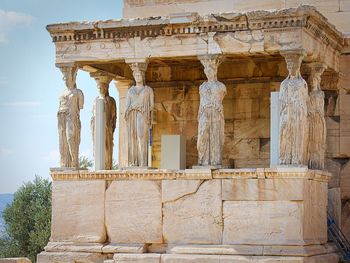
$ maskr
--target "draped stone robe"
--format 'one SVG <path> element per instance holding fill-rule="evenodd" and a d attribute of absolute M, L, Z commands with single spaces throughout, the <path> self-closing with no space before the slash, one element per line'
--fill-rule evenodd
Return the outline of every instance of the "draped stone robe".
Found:
<path fill-rule="evenodd" d="M 129 166 L 147 166 L 148 162 L 148 150 L 149 134 L 149 130 L 151 126 L 151 110 L 153 109 L 154 101 L 154 97 L 153 90 L 148 86 L 139 87 L 133 86 L 127 91 L 126 106 L 125 119 L 127 124 L 128 138 L 128 158 Z M 127 154 L 125 153 L 119 153 L 122 154 Z"/>
<path fill-rule="evenodd" d="M 306 81 L 300 77 L 292 77 L 290 76 L 281 83 L 279 96 L 280 106 L 280 151 L 279 156 L 280 164 L 285 165 L 307 165 L 308 160 L 307 148 L 309 127 L 308 126 L 308 116 L 307 118 L 308 111 L 307 107 L 308 99 L 308 90 Z"/>
<path fill-rule="evenodd" d="M 61 167 L 73 167 L 78 168 L 79 164 L 79 156 L 80 134 L 81 130 L 80 111 L 83 107 L 84 101 L 84 97 L 82 91 L 76 88 L 72 89 L 65 89 L 61 95 L 59 99 L 59 109 L 57 114 L 58 120 L 59 142 L 59 147 L 61 160 L 60 161 Z"/>
<path fill-rule="evenodd" d="M 314 90 L 310 92 L 309 99 L 308 111 L 309 115 L 309 142 L 308 146 L 309 162 L 309 168 L 314 169 L 318 169 L 323 170 L 324 166 L 326 147 L 326 131 L 327 131 L 325 118 L 324 115 L 324 92 L 321 90 Z"/>
<path fill-rule="evenodd" d="M 200 99 L 200 103 L 198 115 L 198 135 L 197 148 L 199 157 L 198 161 L 199 165 L 222 165 L 222 155 L 224 140 L 224 114 L 222 101 L 226 93 L 226 88 L 224 84 L 218 81 L 214 81 L 212 82 L 205 82 L 199 87 Z"/>

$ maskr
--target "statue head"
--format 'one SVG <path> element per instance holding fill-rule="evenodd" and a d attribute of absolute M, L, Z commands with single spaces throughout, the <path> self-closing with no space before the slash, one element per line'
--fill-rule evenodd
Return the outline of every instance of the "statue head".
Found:
<path fill-rule="evenodd" d="M 109 83 L 105 82 L 98 82 L 98 87 L 100 95 L 100 97 L 104 97 L 103 98 L 109 95 L 109 90 L 108 92 L 109 87 Z"/>
<path fill-rule="evenodd" d="M 61 66 L 60 69 L 63 75 L 63 79 L 65 82 L 67 88 L 71 90 L 76 88 L 76 79 L 78 68 L 75 66 Z"/>
<path fill-rule="evenodd" d="M 131 66 L 132 71 L 136 86 L 144 86 L 145 78 L 145 74 L 147 66 L 147 64 L 145 63 L 132 63 Z"/>
<path fill-rule="evenodd" d="M 326 67 L 324 64 L 316 62 L 314 62 L 307 65 L 310 69 L 309 83 L 310 83 L 312 90 L 320 90 L 321 88 L 321 77 Z"/>
<path fill-rule="evenodd" d="M 204 55 L 206 56 L 202 56 L 199 58 L 204 68 L 204 72 L 209 82 L 210 81 L 217 81 L 217 76 L 218 68 L 221 62 L 221 60 L 219 56 L 217 55 Z"/>

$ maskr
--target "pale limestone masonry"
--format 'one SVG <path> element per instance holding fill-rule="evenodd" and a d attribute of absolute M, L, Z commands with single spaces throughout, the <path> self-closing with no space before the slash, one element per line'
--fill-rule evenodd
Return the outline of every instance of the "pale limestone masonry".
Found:
<path fill-rule="evenodd" d="M 277 262 L 282 259 L 286 262 L 315 262 L 323 254 L 323 258 L 316 262 L 337 262 L 337 257 L 332 247 L 326 245 L 327 239 L 326 218 L 328 173 L 300 168 L 250 169 L 192 170 L 144 170 L 136 169 L 90 172 L 86 171 L 52 172 L 53 184 L 53 223 L 51 239 L 44 252 L 38 256 L 39 262 L 187 262 L 223 262 L 233 260 L 240 262 Z"/>
<path fill-rule="evenodd" d="M 274 7 L 275 1 L 231 1 L 236 11 L 225 7 L 224 0 L 215 1 L 187 0 L 178 1 L 158 0 L 125 1 L 125 17 L 120 20 L 63 23 L 47 26 L 56 48 L 56 62 L 58 67 L 66 66 L 113 78 L 119 93 L 119 170 L 84 171 L 80 170 L 53 170 L 53 223 L 51 239 L 44 252 L 38 256 L 39 263 L 88 262 L 155 262 L 160 263 L 213 262 L 319 262 L 336 263 L 338 258 L 333 247 L 327 244 L 326 218 L 328 209 L 343 226 L 345 233 L 349 235 L 350 164 L 349 99 L 350 40 L 343 34 L 344 30 L 331 24 L 316 8 L 308 6 L 285 9 L 292 1 L 279 1 L 279 7 Z M 300 83 L 284 81 L 285 96 L 281 93 L 280 100 L 286 99 L 290 110 L 283 122 L 289 127 L 294 127 L 294 116 L 300 116 L 299 108 L 294 106 L 293 87 L 303 87 L 305 92 L 297 99 L 304 107 L 301 115 L 307 114 L 305 103 L 309 95 L 304 79 L 309 81 L 311 73 L 307 66 L 311 63 L 321 63 L 326 68 L 318 85 L 323 90 L 327 130 L 327 147 L 325 167 L 333 176 L 324 171 L 307 169 L 306 163 L 308 140 L 306 135 L 303 149 L 299 149 L 295 143 L 285 143 L 288 153 L 293 148 L 292 158 L 304 156 L 289 164 L 269 169 L 271 140 L 270 121 L 270 92 L 278 92 L 290 69 L 290 78 L 297 76 Z M 198 111 L 200 103 L 199 86 L 208 79 L 199 59 L 219 56 L 223 61 L 217 69 L 217 80 L 226 87 L 227 93 L 222 102 L 224 127 L 223 132 L 222 166 L 228 169 L 196 169 L 174 170 L 159 169 L 161 161 L 161 136 L 165 134 L 180 135 L 186 137 L 186 169 L 198 165 Z M 135 129 L 127 130 L 127 122 L 124 118 L 128 106 L 127 95 L 135 79 L 137 87 L 147 85 L 154 95 L 154 104 L 147 106 L 147 126 L 152 127 L 152 151 L 148 153 L 148 167 L 129 168 L 131 164 L 144 166 L 146 158 L 138 164 L 127 153 L 133 146 L 128 138 Z M 346 2 L 318 1 L 319 10 L 331 12 Z M 303 63 L 290 63 L 282 54 L 303 54 Z M 135 63 L 142 63 L 143 74 L 135 76 Z M 133 12 L 142 12 L 142 18 L 129 19 Z M 307 136 L 308 118 L 303 118 L 303 127 Z M 182 8 L 181 13 L 172 11 L 173 6 Z M 260 11 L 255 10 L 275 8 L 280 10 Z M 134 152 L 138 154 L 148 149 L 142 148 Z M 148 17 L 150 9 L 156 17 Z M 292 129 L 286 129 L 287 139 Z M 295 142 L 303 136 L 295 136 Z M 142 137 L 146 143 L 148 135 Z M 319 161 L 322 169 L 323 157 Z"/>
<path fill-rule="evenodd" d="M 210 13 L 244 12 L 258 10 L 276 10 L 286 8 L 294 8 L 303 5 L 309 5 L 314 6 L 333 24 L 341 31 L 345 33 L 350 33 L 350 0 L 275 0 L 220 0 L 149 0 L 125 0 L 123 13 L 124 18 L 139 18 L 155 16 L 166 16 L 174 13 L 193 12 L 197 12 L 202 15 Z"/>

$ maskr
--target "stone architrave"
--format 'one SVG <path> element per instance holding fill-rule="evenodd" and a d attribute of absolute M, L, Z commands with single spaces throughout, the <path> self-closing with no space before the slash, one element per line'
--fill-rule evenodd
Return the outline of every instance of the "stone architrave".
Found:
<path fill-rule="evenodd" d="M 310 73 L 310 79 L 311 91 L 309 95 L 308 113 L 309 125 L 309 137 L 308 148 L 309 168 L 314 169 L 324 169 L 325 156 L 326 148 L 326 131 L 327 133 L 326 121 L 324 115 L 324 101 L 325 97 L 323 92 L 320 87 L 321 80 L 321 76 L 326 68 L 322 63 L 309 63 Z"/>
<path fill-rule="evenodd" d="M 81 129 L 80 114 L 80 110 L 83 109 L 84 101 L 84 96 L 82 91 L 76 87 L 76 78 L 78 67 L 71 65 L 58 65 L 58 66 L 63 74 L 63 79 L 66 85 L 66 88 L 60 96 L 59 101 L 59 107 L 57 116 L 58 118 L 59 142 L 60 158 L 60 166 L 66 168 L 79 168 L 79 150 Z"/>
<path fill-rule="evenodd" d="M 130 88 L 127 93 L 126 103 L 125 118 L 127 124 L 128 142 L 128 166 L 134 166 L 145 167 L 148 163 L 148 153 L 149 131 L 151 127 L 151 112 L 154 106 L 154 95 L 153 90 L 149 86 L 145 85 L 145 72 L 147 68 L 147 63 L 141 63 L 138 62 L 130 64 L 136 84 Z"/>
<path fill-rule="evenodd" d="M 198 115 L 198 134 L 197 147 L 199 159 L 198 162 L 200 166 L 220 166 L 222 163 L 222 156 L 224 141 L 224 129 L 225 123 L 224 119 L 223 102 L 222 104 L 223 99 L 226 94 L 226 88 L 224 84 L 217 80 L 217 75 L 218 67 L 221 61 L 219 55 L 208 55 L 198 57 L 204 67 L 204 71 L 208 81 L 204 82 L 199 88 L 200 99 L 200 103 Z"/>
<path fill-rule="evenodd" d="M 308 123 L 308 111 L 307 107 L 308 101 L 308 87 L 306 82 L 302 77 L 300 73 L 300 68 L 304 54 L 303 50 L 292 50 L 280 52 L 285 58 L 289 74 L 287 78 L 280 85 L 279 101 L 280 109 L 279 142 L 280 151 L 279 152 L 279 163 L 282 165 L 290 165 L 294 166 L 307 165 L 308 161 L 308 154 L 307 154 L 309 126 Z"/>
<path fill-rule="evenodd" d="M 109 95 L 109 85 L 112 79 L 110 76 L 101 74 L 92 74 L 92 77 L 96 80 L 100 95 L 98 98 L 102 98 L 104 102 L 105 126 L 105 170 L 112 170 L 113 160 L 113 148 L 114 144 L 113 141 L 113 137 L 116 126 L 117 115 L 116 106 L 116 102 L 114 98 Z M 96 100 L 94 100 L 92 112 L 91 124 L 91 128 L 94 148 L 95 150 L 95 143 L 94 139 L 95 129 L 96 107 Z"/>

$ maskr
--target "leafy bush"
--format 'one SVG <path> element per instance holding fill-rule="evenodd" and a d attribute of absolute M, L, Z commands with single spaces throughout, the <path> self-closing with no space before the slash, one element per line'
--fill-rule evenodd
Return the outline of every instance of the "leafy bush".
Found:
<path fill-rule="evenodd" d="M 36 261 L 36 255 L 41 252 L 48 241 L 50 236 L 51 222 L 51 184 L 49 180 L 38 177 L 36 177 L 33 182 L 29 182 L 24 184 L 16 191 L 13 202 L 4 210 L 3 215 L 5 223 L 6 232 L 5 236 L 0 238 L 0 257 L 27 257 L 34 262 Z"/>

